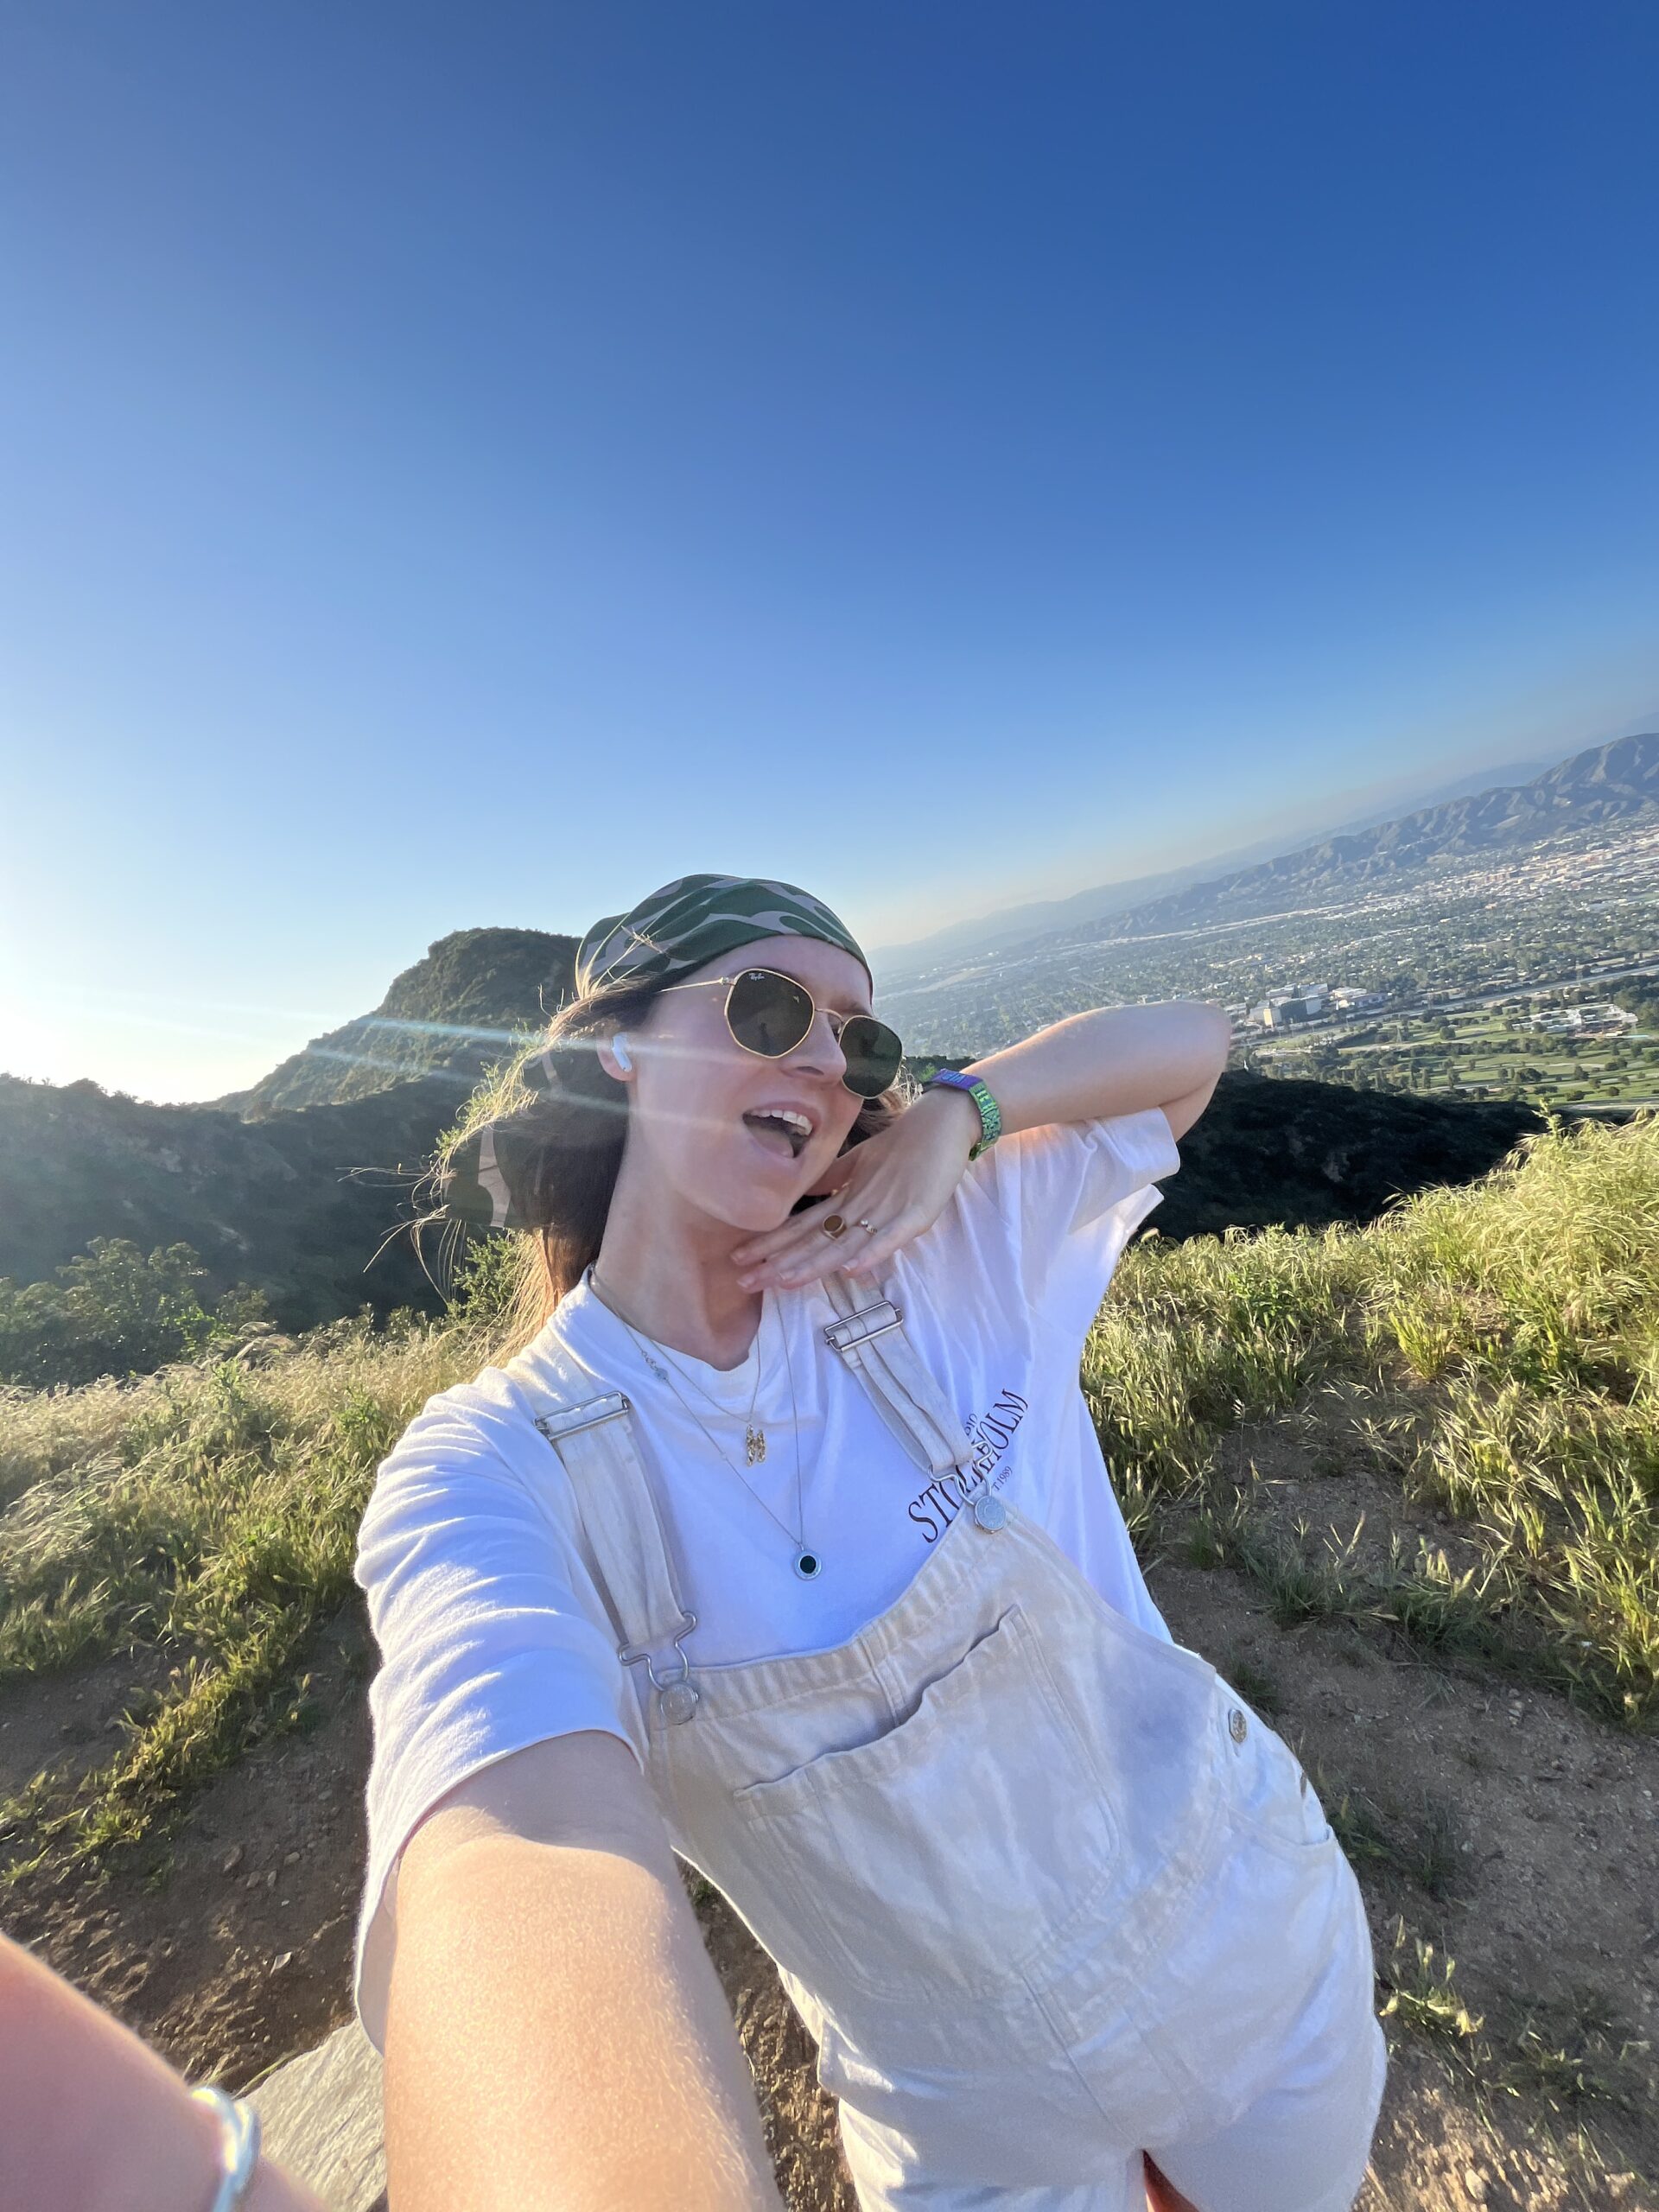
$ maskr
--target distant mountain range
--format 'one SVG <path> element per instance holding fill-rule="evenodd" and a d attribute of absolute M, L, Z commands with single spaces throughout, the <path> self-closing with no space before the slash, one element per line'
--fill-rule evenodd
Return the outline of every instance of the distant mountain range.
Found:
<path fill-rule="evenodd" d="M 1285 852 L 1281 836 L 1173 870 L 1102 886 L 1056 900 L 1031 903 L 958 923 L 913 943 L 880 950 L 874 956 L 879 980 L 898 982 L 958 961 L 979 961 L 1046 940 L 1084 941 L 1118 931 L 1090 926 L 1135 915 L 1198 887 L 1208 888 L 1249 872 L 1252 864 L 1279 861 Z M 1549 762 L 1534 760 L 1475 771 L 1406 798 L 1414 811 L 1406 816 L 1401 800 L 1334 823 L 1320 833 L 1319 845 L 1299 847 L 1298 851 L 1319 850 L 1381 826 L 1390 826 L 1463 799 L 1529 784 L 1553 769 Z"/>
<path fill-rule="evenodd" d="M 1659 817 L 1659 732 L 1631 735 L 1579 753 L 1522 785 L 1495 789 L 1452 800 L 1352 834 L 1335 836 L 1240 871 L 1182 888 L 1068 934 L 1078 941 L 1198 926 L 1279 912 L 1289 906 L 1319 903 L 1428 865 L 1437 860 L 1521 848 L 1567 830 Z"/>
<path fill-rule="evenodd" d="M 207 1268 L 210 1294 L 243 1283 L 264 1289 L 283 1325 L 293 1330 L 367 1305 L 436 1309 L 442 1301 L 399 1226 L 409 1222 L 410 1189 L 483 1071 L 546 1021 L 570 986 L 575 939 L 537 930 L 480 928 L 452 932 L 394 980 L 378 1007 L 309 1044 L 249 1089 L 201 1105 L 148 1105 L 85 1081 L 60 1086 L 0 1075 L 0 1274 L 19 1284 L 44 1280 L 99 1235 L 193 1246 Z M 1185 1165 L 1158 1218 L 1165 1234 L 1262 1223 L 1368 1219 L 1396 1192 L 1471 1177 L 1495 1163 L 1535 1118 L 1522 1106 L 1445 1103 L 1231 1074 L 1184 1147 Z M 1363 826 L 1217 877 L 1111 887 L 1143 894 L 1124 912 L 1088 913 L 1088 898 L 1020 910 L 1027 923 L 1065 916 L 1071 938 L 1150 932 L 1313 903 L 1455 855 L 1506 850 L 1564 830 L 1659 816 L 1659 735 L 1649 732 L 1586 751 L 1521 784 L 1454 796 L 1395 820 Z"/>

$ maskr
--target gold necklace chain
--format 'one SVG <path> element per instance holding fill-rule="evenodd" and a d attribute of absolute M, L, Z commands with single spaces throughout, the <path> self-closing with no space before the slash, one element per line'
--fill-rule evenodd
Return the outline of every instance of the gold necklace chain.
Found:
<path fill-rule="evenodd" d="M 745 1453 L 747 1465 L 753 1465 L 765 1461 L 768 1446 L 763 1424 L 757 1427 L 754 1418 L 763 1369 L 760 1348 L 760 1327 L 757 1328 L 753 1346 L 756 1367 L 755 1382 L 745 1427 Z M 652 1338 L 658 1351 L 723 1419 L 733 1417 L 731 1408 L 716 1399 L 671 1353 L 667 1346 Z M 597 1283 L 596 1270 L 591 1267 L 588 1271 L 590 1282 L 601 1298 L 626 1325 L 632 1328 L 613 1300 Z M 761 1322 L 763 1327 L 766 1310 L 763 1300 Z"/>
<path fill-rule="evenodd" d="M 652 1347 L 667 1357 L 666 1348 L 652 1340 L 649 1344 L 602 1292 L 600 1300 L 623 1324 L 648 1370 L 666 1382 L 717 1456 L 735 1472 L 755 1500 L 795 1545 L 794 1570 L 799 1579 L 812 1580 L 822 1572 L 822 1554 L 805 1541 L 798 1412 L 785 1325 L 780 1314 L 779 1319 L 791 1408 L 798 1527 L 792 1531 L 776 1514 L 718 1442 L 675 1382 L 673 1373 L 652 1357 Z M 760 1354 L 759 1329 L 755 1346 L 758 1369 Z M 758 1400 L 759 1376 L 757 1372 L 756 1395 Z"/>
<path fill-rule="evenodd" d="M 767 1446 L 764 1425 L 756 1427 L 755 1414 L 762 1371 L 760 1341 L 761 1331 L 758 1326 L 753 1345 L 756 1365 L 755 1382 L 745 1427 L 745 1454 L 747 1465 L 753 1465 L 766 1461 Z M 730 1408 L 724 1406 L 672 1356 L 666 1346 L 653 1339 L 660 1354 L 722 1417 L 732 1418 Z M 763 1303 L 761 1319 L 764 1325 L 765 1307 Z"/>

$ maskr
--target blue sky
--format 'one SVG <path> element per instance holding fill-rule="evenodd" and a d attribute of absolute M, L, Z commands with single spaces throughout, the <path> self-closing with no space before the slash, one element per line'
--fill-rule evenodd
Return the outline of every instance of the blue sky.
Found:
<path fill-rule="evenodd" d="M 450 928 L 492 923 L 575 930 L 685 868 L 732 868 L 804 880 L 877 944 L 1025 896 L 1050 896 L 1331 818 L 1331 798 L 1580 747 L 1659 715 L 1656 11 L 1643 3 L 1122 5 L 894 0 L 245 6 L 63 0 L 8 16 L 0 72 L 0 226 L 9 333 L 0 359 L 1 1067 L 168 1099 L 215 1096 L 378 999 L 389 978 Z"/>

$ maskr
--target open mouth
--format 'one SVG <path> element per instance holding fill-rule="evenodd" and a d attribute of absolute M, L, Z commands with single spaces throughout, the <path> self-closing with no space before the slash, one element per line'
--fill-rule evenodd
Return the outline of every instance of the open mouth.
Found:
<path fill-rule="evenodd" d="M 746 1113 L 742 1118 L 747 1128 L 781 1157 L 798 1158 L 812 1133 L 812 1123 L 805 1115 L 789 1109 L 779 1108 Z"/>

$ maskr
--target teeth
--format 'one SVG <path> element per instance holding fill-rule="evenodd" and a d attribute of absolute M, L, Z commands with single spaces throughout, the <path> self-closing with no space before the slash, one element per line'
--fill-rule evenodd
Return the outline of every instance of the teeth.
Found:
<path fill-rule="evenodd" d="M 810 1116 L 798 1109 L 779 1106 L 753 1109 L 744 1118 L 755 1125 L 768 1124 L 782 1132 L 789 1141 L 794 1156 L 798 1158 L 813 1133 L 813 1123 Z"/>

